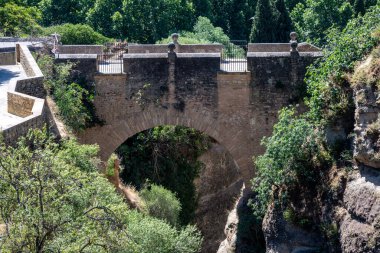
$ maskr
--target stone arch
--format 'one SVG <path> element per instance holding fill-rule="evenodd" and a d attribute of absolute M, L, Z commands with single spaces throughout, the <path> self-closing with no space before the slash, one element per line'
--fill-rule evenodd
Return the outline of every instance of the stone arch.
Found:
<path fill-rule="evenodd" d="M 225 128 L 223 122 L 223 117 L 207 110 L 196 111 L 189 108 L 183 112 L 173 109 L 156 108 L 150 107 L 150 108 L 131 115 L 130 117 L 117 120 L 103 126 L 99 126 L 88 129 L 78 135 L 80 142 L 88 144 L 98 144 L 100 148 L 100 156 L 102 161 L 106 161 L 115 150 L 129 138 L 140 132 L 162 125 L 169 125 L 182 126 L 192 128 L 206 134 L 212 138 L 225 148 L 231 155 L 239 168 L 239 171 L 247 184 L 250 179 L 251 173 L 247 171 L 247 160 L 251 159 L 246 157 L 239 151 L 239 146 L 240 138 L 233 138 L 238 134 L 232 129 Z"/>

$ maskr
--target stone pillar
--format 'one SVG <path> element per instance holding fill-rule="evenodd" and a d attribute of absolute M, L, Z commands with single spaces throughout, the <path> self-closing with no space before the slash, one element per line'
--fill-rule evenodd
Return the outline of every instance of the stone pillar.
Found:
<path fill-rule="evenodd" d="M 177 56 L 175 51 L 176 46 L 174 42 L 170 43 L 169 43 L 168 47 L 169 49 L 168 56 L 169 67 L 168 88 L 168 93 L 169 91 L 168 99 L 168 103 L 170 108 L 173 107 L 176 102 L 175 95 L 175 67 Z"/>
<path fill-rule="evenodd" d="M 291 84 L 296 87 L 299 81 L 298 78 L 298 74 L 299 56 L 300 58 L 299 53 L 297 48 L 298 46 L 297 38 L 297 34 L 294 32 L 290 33 L 290 35 L 291 40 L 290 41 L 291 50 L 290 48 L 291 60 L 291 74 L 290 76 L 291 80 Z"/>

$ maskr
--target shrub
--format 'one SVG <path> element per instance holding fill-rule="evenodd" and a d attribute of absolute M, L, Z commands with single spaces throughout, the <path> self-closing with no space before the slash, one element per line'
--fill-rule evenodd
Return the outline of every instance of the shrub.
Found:
<path fill-rule="evenodd" d="M 223 32 L 222 28 L 214 26 L 208 18 L 204 17 L 198 17 L 197 21 L 193 28 L 193 32 L 183 32 L 181 37 L 179 39 L 180 44 L 202 44 L 219 43 L 224 45 L 228 45 L 230 40 L 228 36 Z M 169 38 L 163 39 L 157 42 L 159 44 L 166 44 L 172 41 L 170 37 Z"/>
<path fill-rule="evenodd" d="M 199 252 L 201 248 L 202 238 L 200 232 L 193 226 L 188 226 L 179 231 L 174 230 L 171 226 L 157 219 L 149 217 L 143 217 L 136 212 L 131 212 L 128 219 L 132 221 L 128 227 L 130 238 L 136 243 L 136 252 L 143 253 L 153 253 L 151 252 L 170 253 L 174 252 L 183 253 L 191 253 Z M 126 248 L 127 253 L 135 251 L 130 251 Z"/>
<path fill-rule="evenodd" d="M 164 220 L 170 224 L 174 226 L 178 225 L 178 220 L 181 209 L 181 205 L 175 194 L 161 186 L 156 185 L 152 184 L 148 184 L 140 191 L 140 195 L 146 207 L 149 214 L 150 215 L 156 218 Z"/>
<path fill-rule="evenodd" d="M 46 55 L 38 56 L 37 62 L 45 76 L 44 83 L 45 88 L 55 101 L 59 110 L 59 115 L 68 127 L 73 130 L 80 131 L 94 121 L 94 114 L 91 110 L 93 95 L 88 89 L 83 87 L 87 84 L 79 85 L 71 79 L 70 72 L 74 65 L 73 63 L 59 64 L 54 64 L 52 57 Z"/>
<path fill-rule="evenodd" d="M 320 168 L 331 159 L 324 146 L 324 141 L 323 134 L 302 116 L 295 116 L 294 109 L 284 109 L 280 111 L 279 121 L 274 127 L 273 133 L 271 137 L 263 139 L 262 144 L 266 146 L 266 151 L 264 155 L 258 157 L 255 161 L 257 172 L 257 176 L 252 181 L 252 189 L 257 194 L 256 201 L 252 203 L 256 215 L 262 217 L 265 213 L 272 196 L 276 199 L 283 200 L 286 195 L 286 187 L 301 182 L 305 184 L 311 183 L 315 183 L 318 178 Z M 279 192 L 280 188 L 284 191 Z M 282 196 L 273 196 L 279 194 Z"/>
<path fill-rule="evenodd" d="M 103 44 L 106 42 L 110 41 L 110 39 L 97 32 L 93 30 L 93 28 L 87 25 L 81 24 L 65 24 L 61 25 L 53 26 L 45 28 L 43 34 L 48 35 L 58 33 L 61 37 L 61 42 L 64 44 L 80 45 L 81 44 Z"/>

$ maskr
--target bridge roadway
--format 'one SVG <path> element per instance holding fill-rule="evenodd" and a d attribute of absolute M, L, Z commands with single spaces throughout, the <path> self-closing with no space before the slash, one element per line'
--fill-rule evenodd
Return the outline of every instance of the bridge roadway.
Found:
<path fill-rule="evenodd" d="M 18 124 L 23 121 L 23 118 L 14 115 L 7 112 L 7 93 L 13 80 L 21 79 L 26 77 L 26 74 L 21 65 L 8 65 L 6 66 L 0 66 L 0 130 L 3 130 Z"/>

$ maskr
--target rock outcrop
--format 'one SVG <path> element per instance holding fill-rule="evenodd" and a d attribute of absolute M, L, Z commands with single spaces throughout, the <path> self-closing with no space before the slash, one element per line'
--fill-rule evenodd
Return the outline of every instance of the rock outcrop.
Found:
<path fill-rule="evenodd" d="M 313 232 L 307 231 L 298 226 L 296 226 L 290 222 L 286 221 L 283 216 L 283 211 L 281 210 L 273 204 L 268 208 L 268 212 L 267 212 L 263 222 L 263 227 L 264 235 L 266 239 L 266 253 L 314 253 L 319 252 L 319 249 L 323 242 L 321 235 L 317 233 Z"/>
<path fill-rule="evenodd" d="M 211 253 L 217 251 L 219 245 L 225 237 L 223 231 L 228 218 L 228 214 L 234 207 L 235 202 L 239 197 L 244 182 L 239 174 L 239 169 L 232 157 L 224 147 L 216 143 L 212 143 L 210 148 L 199 159 L 204 165 L 199 177 L 195 183 L 197 189 L 198 205 L 196 213 L 195 223 L 202 233 L 204 240 L 202 251 L 204 253 Z"/>
<path fill-rule="evenodd" d="M 380 81 L 380 60 L 379 55 L 380 49 L 376 49 L 374 54 L 358 67 L 354 75 L 354 90 L 356 107 L 355 116 L 355 131 L 354 158 L 356 162 L 355 170 L 351 175 L 344 194 L 344 209 L 346 213 L 343 217 L 340 228 L 340 239 L 342 252 L 349 253 L 380 253 L 380 137 L 380 95 L 379 91 Z"/>

